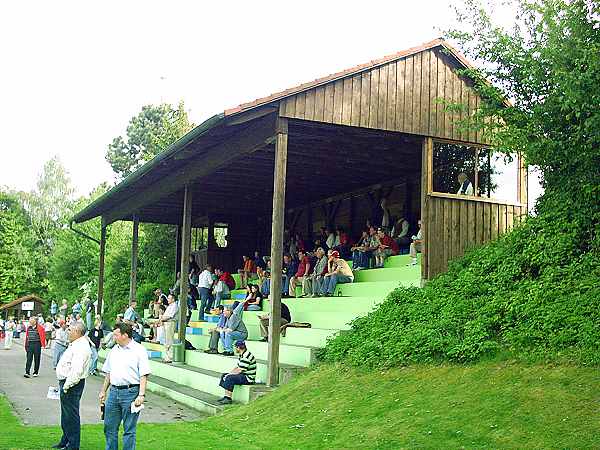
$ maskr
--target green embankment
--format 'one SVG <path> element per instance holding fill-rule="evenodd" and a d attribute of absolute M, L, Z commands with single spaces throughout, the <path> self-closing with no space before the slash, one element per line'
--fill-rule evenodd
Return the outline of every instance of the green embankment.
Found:
<path fill-rule="evenodd" d="M 310 371 L 272 393 L 248 405 L 231 407 L 221 415 L 197 422 L 166 425 L 139 425 L 138 430 L 138 448 L 145 450 L 182 448 L 190 449 L 203 448 L 416 448 L 593 448 L 600 442 L 598 400 L 600 384 L 596 368 L 532 366 L 511 362 L 487 362 L 472 366 L 456 365 L 417 366 L 379 371 L 343 368 L 327 365 Z M 0 397 L 0 448 L 43 449 L 59 440 L 59 427 L 23 427 L 12 414 L 4 399 Z M 104 444 L 101 425 L 83 426 L 82 449 L 102 449 Z"/>

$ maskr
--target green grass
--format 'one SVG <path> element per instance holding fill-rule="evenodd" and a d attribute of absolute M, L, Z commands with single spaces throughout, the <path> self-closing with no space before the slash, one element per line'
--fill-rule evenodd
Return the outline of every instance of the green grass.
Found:
<path fill-rule="evenodd" d="M 178 423 L 166 425 L 141 424 L 138 428 L 138 449 L 209 448 L 417 448 L 598 448 L 600 441 L 600 382 L 597 369 L 566 366 L 532 366 L 510 362 L 484 362 L 470 366 L 459 365 L 415 366 L 374 372 L 329 365 L 311 370 L 273 393 L 246 406 L 232 406 L 223 415 L 192 423 Z M 24 448 L 39 449 L 57 442 L 60 434 L 59 427 L 23 427 L 11 413 L 4 398 L 0 398 L 0 449 Z M 83 426 L 82 449 L 102 449 L 104 444 L 101 425 Z"/>

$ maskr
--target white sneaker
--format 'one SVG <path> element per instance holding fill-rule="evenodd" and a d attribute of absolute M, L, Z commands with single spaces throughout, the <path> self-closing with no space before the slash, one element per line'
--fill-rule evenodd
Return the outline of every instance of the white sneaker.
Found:
<path fill-rule="evenodd" d="M 40 375 L 36 373 L 35 374 L 34 372 L 33 377 L 37 377 Z"/>

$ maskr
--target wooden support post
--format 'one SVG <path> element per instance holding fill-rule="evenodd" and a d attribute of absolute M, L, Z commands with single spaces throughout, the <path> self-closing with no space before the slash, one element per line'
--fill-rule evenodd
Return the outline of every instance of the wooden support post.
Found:
<path fill-rule="evenodd" d="M 181 232 L 181 251 L 180 274 L 179 314 L 178 322 L 179 324 L 178 336 L 181 343 L 185 344 L 185 334 L 187 318 L 187 298 L 189 287 L 189 260 L 191 240 L 191 224 L 192 194 L 190 185 L 184 186 L 184 197 L 183 214 Z"/>
<path fill-rule="evenodd" d="M 178 225 L 176 229 L 176 254 L 175 275 L 175 282 L 177 279 L 177 273 L 179 272 L 181 264 L 181 238 L 182 232 L 181 234 L 182 229 L 181 225 Z"/>
<path fill-rule="evenodd" d="M 287 119 L 279 118 L 276 127 L 276 136 L 274 170 L 274 181 L 271 242 L 271 276 L 270 315 L 268 341 L 268 363 L 267 386 L 276 386 L 279 382 L 279 352 L 281 317 L 281 299 L 282 279 L 280 275 L 282 271 L 284 222 L 287 158 L 287 148 L 288 138 Z"/>
<path fill-rule="evenodd" d="M 424 284 L 429 278 L 429 241 L 430 237 L 428 231 L 430 227 L 427 221 L 428 194 L 432 188 L 432 162 L 433 140 L 427 137 L 423 139 L 422 148 L 421 183 L 421 212 L 422 232 L 423 240 L 421 260 L 421 284 Z"/>
<path fill-rule="evenodd" d="M 139 232 L 139 219 L 137 215 L 133 215 L 133 232 L 132 236 L 131 259 L 130 286 L 129 299 L 130 302 L 136 300 L 137 272 L 138 254 Z"/>
<path fill-rule="evenodd" d="M 215 240 L 214 235 L 214 221 L 209 215 L 208 219 L 207 238 L 207 249 L 213 249 L 214 247 Z M 200 268 L 203 269 L 205 268 Z"/>
<path fill-rule="evenodd" d="M 102 314 L 103 305 L 104 283 L 105 259 L 106 243 L 107 227 L 106 223 L 104 219 L 102 219 L 101 228 L 100 246 L 99 263 L 98 284 L 97 303 L 97 307 L 96 314 Z"/>

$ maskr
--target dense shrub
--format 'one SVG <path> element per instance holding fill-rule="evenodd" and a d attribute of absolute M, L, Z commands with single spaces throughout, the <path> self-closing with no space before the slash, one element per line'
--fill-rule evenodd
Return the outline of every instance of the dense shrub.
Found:
<path fill-rule="evenodd" d="M 506 352 L 528 358 L 561 360 L 566 358 L 584 364 L 600 364 L 600 254 L 597 250 L 581 251 L 581 232 L 569 224 L 537 217 L 529 219 L 526 223 L 497 241 L 477 249 L 451 264 L 449 271 L 433 280 L 423 288 L 400 288 L 393 291 L 382 305 L 366 317 L 355 320 L 350 331 L 331 340 L 320 356 L 327 361 L 345 361 L 353 365 L 382 366 L 441 360 L 468 362 Z"/>

